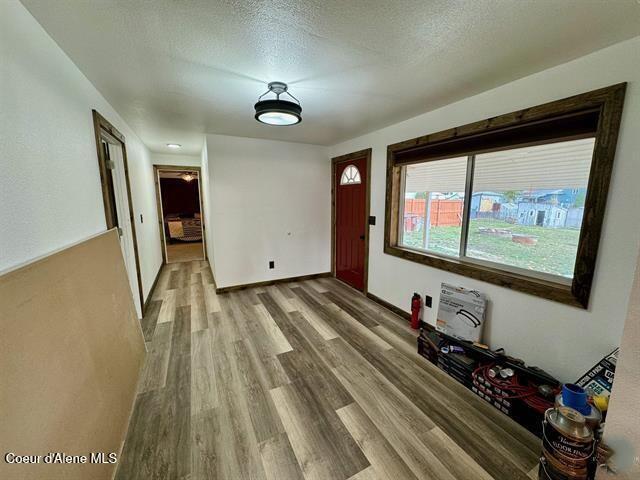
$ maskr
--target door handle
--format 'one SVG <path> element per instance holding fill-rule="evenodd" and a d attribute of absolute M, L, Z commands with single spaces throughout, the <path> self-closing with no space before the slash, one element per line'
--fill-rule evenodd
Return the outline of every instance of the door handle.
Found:
<path fill-rule="evenodd" d="M 359 238 L 362 240 L 365 240 L 365 235 L 363 234 L 361 235 L 360 236 Z"/>

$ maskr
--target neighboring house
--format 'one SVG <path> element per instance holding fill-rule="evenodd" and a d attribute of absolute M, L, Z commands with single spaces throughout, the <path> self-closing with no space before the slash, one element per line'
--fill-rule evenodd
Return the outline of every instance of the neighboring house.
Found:
<path fill-rule="evenodd" d="M 519 200 L 523 202 L 536 203 L 558 203 L 557 198 L 562 194 L 563 190 L 559 189 L 538 189 L 536 190 L 525 191 L 520 195 Z"/>
<path fill-rule="evenodd" d="M 576 206 L 576 202 L 582 199 L 583 202 L 586 192 L 586 188 L 579 188 L 575 189 L 559 189 L 553 190 L 545 189 L 529 191 L 522 194 L 521 199 L 525 201 L 529 201 L 537 203 L 546 203 L 564 206 L 568 208 L 571 207 Z"/>
<path fill-rule="evenodd" d="M 565 228 L 574 228 L 578 229 L 581 227 L 583 216 L 584 211 L 584 207 L 577 207 L 573 208 L 569 208 L 567 212 L 567 216 L 565 224 Z"/>
<path fill-rule="evenodd" d="M 565 227 L 568 209 L 560 206 L 547 203 L 525 202 L 518 203 L 517 219 L 517 223 L 523 225 L 532 225 L 555 228 Z"/>
<path fill-rule="evenodd" d="M 479 218 L 483 218 L 496 217 L 500 209 L 500 205 L 503 200 L 503 194 L 494 192 L 477 192 L 472 195 L 470 210 L 470 219 Z"/>
<path fill-rule="evenodd" d="M 501 220 L 510 223 L 516 223 L 518 216 L 518 205 L 515 203 L 501 203 L 500 206 L 497 217 Z"/>

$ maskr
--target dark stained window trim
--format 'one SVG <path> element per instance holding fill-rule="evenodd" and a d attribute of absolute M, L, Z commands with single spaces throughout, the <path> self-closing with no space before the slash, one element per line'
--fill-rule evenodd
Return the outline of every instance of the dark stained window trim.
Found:
<path fill-rule="evenodd" d="M 566 304 L 587 309 L 590 295 L 618 135 L 626 87 L 626 82 L 556 101 L 400 142 L 387 147 L 387 161 L 384 252 L 390 255 Z M 563 140 L 591 136 L 595 134 L 595 142 L 573 279 L 570 286 L 459 259 L 446 258 L 405 248 L 399 245 L 401 170 L 404 165 L 438 159 Z"/>

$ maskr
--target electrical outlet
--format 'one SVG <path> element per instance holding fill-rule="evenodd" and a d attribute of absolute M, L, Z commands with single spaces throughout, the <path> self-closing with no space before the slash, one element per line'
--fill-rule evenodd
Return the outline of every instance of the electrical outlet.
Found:
<path fill-rule="evenodd" d="M 425 294 L 424 301 L 426 309 L 427 308 L 432 308 L 432 297 L 428 295 Z"/>
<path fill-rule="evenodd" d="M 269 269 L 274 269 L 275 267 L 275 263 L 272 259 L 272 261 L 269 261 Z"/>

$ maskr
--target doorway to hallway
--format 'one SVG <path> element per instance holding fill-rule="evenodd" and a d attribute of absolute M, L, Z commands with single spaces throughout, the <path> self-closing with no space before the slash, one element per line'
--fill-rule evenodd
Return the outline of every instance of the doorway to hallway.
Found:
<path fill-rule="evenodd" d="M 204 260 L 206 256 L 203 212 L 201 199 L 200 168 L 188 166 L 171 166 L 155 165 L 154 169 L 159 217 L 159 225 L 165 263 L 172 263 L 199 260 Z"/>

